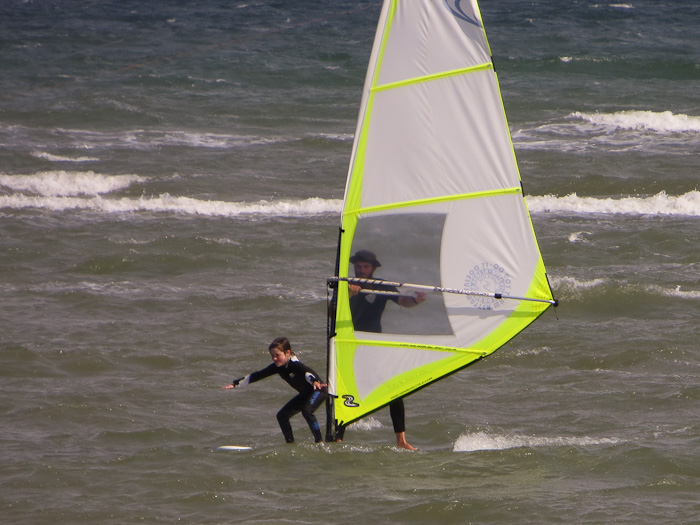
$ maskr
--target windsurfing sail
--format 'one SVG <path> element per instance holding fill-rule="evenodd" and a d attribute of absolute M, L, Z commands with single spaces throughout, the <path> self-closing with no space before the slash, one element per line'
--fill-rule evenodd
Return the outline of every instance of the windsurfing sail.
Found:
<path fill-rule="evenodd" d="M 524 196 L 495 71 L 476 0 L 384 0 L 367 73 L 345 191 L 335 276 L 328 281 L 333 293 L 328 332 L 329 423 L 344 426 L 416 390 L 490 355 L 530 324 L 550 306 L 555 305 Z M 369 261 L 375 273 L 356 276 L 354 263 Z M 359 311 L 375 313 L 375 324 L 358 320 Z"/>

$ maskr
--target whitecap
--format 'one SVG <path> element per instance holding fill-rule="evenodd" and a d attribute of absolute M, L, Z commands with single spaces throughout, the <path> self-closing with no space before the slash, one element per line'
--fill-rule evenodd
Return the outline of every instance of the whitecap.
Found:
<path fill-rule="evenodd" d="M 0 185 L 15 192 L 25 192 L 46 197 L 68 197 L 80 195 L 95 196 L 127 188 L 133 184 L 142 182 L 146 179 L 136 175 L 122 175 L 112 176 L 95 173 L 91 171 L 85 172 L 57 171 L 49 171 L 28 175 L 14 175 L 0 174 Z M 22 202 L 21 198 L 16 202 Z"/>
<path fill-rule="evenodd" d="M 550 348 L 545 346 L 545 347 L 536 348 L 532 348 L 515 352 L 516 357 L 532 356 L 536 356 L 548 353 L 552 350 Z"/>
<path fill-rule="evenodd" d="M 301 200 L 288 200 L 272 202 L 260 201 L 252 203 L 203 200 L 186 197 L 176 197 L 166 193 L 156 197 L 124 198 L 113 199 L 97 196 L 88 199 L 84 198 L 63 196 L 33 196 L 20 194 L 0 196 L 0 208 L 20 209 L 35 208 L 57 211 L 76 210 L 85 210 L 103 213 L 133 213 L 142 212 L 173 213 L 185 215 L 195 215 L 233 217 L 250 216 L 273 217 L 300 217 L 339 213 L 342 206 L 342 200 L 313 198 Z M 0 184 L 4 184 L 1 178 Z"/>
<path fill-rule="evenodd" d="M 485 432 L 462 434 L 456 441 L 453 448 L 453 452 L 467 452 L 483 450 L 501 450 L 525 447 L 551 447 L 572 446 L 576 447 L 583 446 L 612 445 L 620 443 L 618 439 L 612 438 L 572 437 L 546 437 L 511 435 L 492 435 Z"/>
<path fill-rule="evenodd" d="M 360 430 L 367 431 L 376 429 L 381 428 L 384 426 L 380 421 L 373 417 L 366 417 L 368 418 L 361 419 L 355 422 L 348 426 L 348 428 L 352 428 L 354 430 Z"/>
<path fill-rule="evenodd" d="M 101 160 L 95 157 L 74 157 L 64 156 L 52 154 L 45 152 L 41 152 L 35 151 L 30 154 L 36 158 L 47 160 L 54 162 L 93 162 Z"/>
<path fill-rule="evenodd" d="M 671 196 L 662 191 L 656 195 L 645 197 L 601 198 L 591 197 L 580 197 L 575 193 L 562 197 L 550 195 L 542 196 L 531 196 L 527 198 L 528 206 L 533 213 L 555 212 L 564 213 L 590 214 L 657 215 L 682 216 L 700 216 L 700 192 L 692 191 L 679 196 Z"/>
<path fill-rule="evenodd" d="M 560 277 L 550 276 L 550 280 L 553 288 L 560 290 L 564 289 L 573 290 L 586 290 L 605 285 L 608 281 L 602 278 L 596 278 L 589 280 L 579 280 L 573 277 Z"/>
<path fill-rule="evenodd" d="M 630 110 L 611 113 L 591 113 L 575 112 L 568 116 L 589 122 L 596 125 L 601 125 L 615 129 L 630 130 L 647 130 L 665 133 L 700 132 L 700 117 L 681 114 L 675 114 L 670 111 L 657 112 L 640 110 Z"/>
<path fill-rule="evenodd" d="M 571 243 L 586 243 L 590 242 L 584 237 L 592 235 L 592 233 L 587 231 L 577 231 L 579 232 L 574 232 L 569 235 L 568 240 Z"/>
<path fill-rule="evenodd" d="M 680 299 L 695 300 L 700 299 L 700 291 L 696 290 L 682 290 L 682 285 L 677 285 L 673 289 L 655 285 L 651 285 L 646 288 L 647 290 L 652 293 L 667 297 L 671 297 Z"/>

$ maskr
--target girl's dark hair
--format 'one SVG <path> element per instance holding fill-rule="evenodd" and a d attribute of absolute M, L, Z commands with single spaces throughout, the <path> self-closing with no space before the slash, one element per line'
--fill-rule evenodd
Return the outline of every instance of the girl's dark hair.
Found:
<path fill-rule="evenodd" d="M 289 351 L 293 353 L 290 341 L 285 337 L 279 337 L 272 341 L 272 342 L 269 346 L 269 350 L 275 349 L 275 348 L 280 350 L 285 353 Z"/>

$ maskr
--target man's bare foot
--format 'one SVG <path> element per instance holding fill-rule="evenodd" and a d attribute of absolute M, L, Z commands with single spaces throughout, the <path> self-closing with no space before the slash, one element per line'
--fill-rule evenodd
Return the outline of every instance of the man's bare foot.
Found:
<path fill-rule="evenodd" d="M 396 433 L 397 445 L 398 447 L 413 451 L 418 450 L 407 442 L 405 436 L 405 432 L 398 432 Z"/>

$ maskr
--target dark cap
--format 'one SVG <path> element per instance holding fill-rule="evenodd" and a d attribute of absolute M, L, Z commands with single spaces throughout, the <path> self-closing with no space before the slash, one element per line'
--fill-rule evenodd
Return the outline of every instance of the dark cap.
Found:
<path fill-rule="evenodd" d="M 381 263 L 376 259 L 376 255 L 372 252 L 368 250 L 358 250 L 354 255 L 349 258 L 350 263 L 355 264 L 359 262 L 366 262 L 371 263 L 375 267 L 380 267 Z"/>

